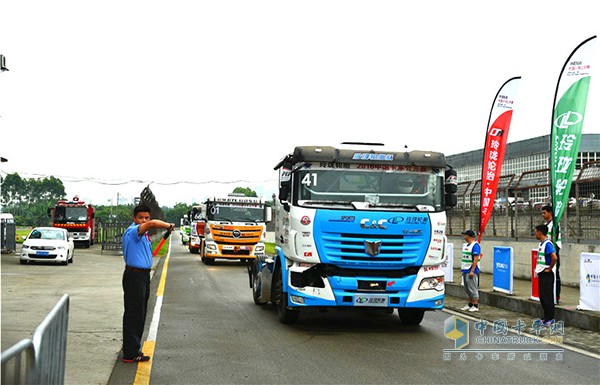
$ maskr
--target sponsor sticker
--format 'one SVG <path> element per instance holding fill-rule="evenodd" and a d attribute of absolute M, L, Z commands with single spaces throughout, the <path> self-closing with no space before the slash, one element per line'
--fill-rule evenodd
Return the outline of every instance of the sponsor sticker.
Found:
<path fill-rule="evenodd" d="M 381 307 L 388 307 L 388 296 L 383 294 L 354 294 L 354 306 L 365 306 L 374 307 L 372 306 Z"/>

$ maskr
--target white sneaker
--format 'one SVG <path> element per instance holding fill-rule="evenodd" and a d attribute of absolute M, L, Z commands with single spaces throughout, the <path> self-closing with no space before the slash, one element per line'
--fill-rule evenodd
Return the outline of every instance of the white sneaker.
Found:
<path fill-rule="evenodd" d="M 475 306 L 472 307 L 467 311 L 472 312 L 479 312 L 479 308 Z"/>
<path fill-rule="evenodd" d="M 472 307 L 468 304 L 466 305 L 461 308 L 460 309 L 460 310 L 465 311 L 470 309 Z"/>

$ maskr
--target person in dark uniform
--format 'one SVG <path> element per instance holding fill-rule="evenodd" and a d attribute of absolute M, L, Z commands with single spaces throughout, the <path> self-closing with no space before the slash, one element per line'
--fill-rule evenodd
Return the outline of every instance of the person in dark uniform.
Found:
<path fill-rule="evenodd" d="M 555 306 L 555 267 L 557 259 L 555 250 L 548 234 L 548 227 L 545 225 L 539 225 L 535 227 L 535 237 L 540 243 L 538 247 L 538 257 L 536 267 L 534 274 L 538 277 L 539 297 L 543 312 L 543 316 L 540 322 L 545 325 L 549 325 L 554 322 Z"/>
<path fill-rule="evenodd" d="M 150 219 L 150 209 L 144 205 L 139 205 L 134 208 L 133 217 L 133 222 L 125 231 L 122 240 L 124 259 L 126 265 L 122 280 L 124 295 L 123 338 L 123 353 L 122 360 L 129 363 L 136 362 L 144 362 L 151 359 L 142 353 L 141 346 L 150 291 L 150 271 L 152 267 L 152 243 L 147 233 L 149 229 L 159 228 L 170 230 L 174 230 L 174 224 L 155 219 Z"/>
<path fill-rule="evenodd" d="M 558 222 L 554 227 L 553 219 L 554 219 L 552 206 L 546 205 L 541 208 L 542 216 L 546 223 L 545 223 L 548 228 L 548 232 L 550 239 L 554 246 L 557 259 L 556 264 L 555 284 L 556 286 L 556 303 L 559 304 L 560 302 L 561 287 L 560 268 L 560 250 L 562 247 L 560 229 Z"/>

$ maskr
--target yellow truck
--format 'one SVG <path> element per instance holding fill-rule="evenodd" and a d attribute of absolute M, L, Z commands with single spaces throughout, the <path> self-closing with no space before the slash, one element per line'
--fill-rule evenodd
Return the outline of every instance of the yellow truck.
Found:
<path fill-rule="evenodd" d="M 204 236 L 201 241 L 200 253 L 202 261 L 208 265 L 214 263 L 215 259 L 238 259 L 242 261 L 250 261 L 265 253 L 266 223 L 271 222 L 271 207 L 268 207 L 262 199 L 254 197 L 247 197 L 240 194 L 230 194 L 226 197 L 211 197 L 205 201 L 202 208 L 204 220 Z"/>

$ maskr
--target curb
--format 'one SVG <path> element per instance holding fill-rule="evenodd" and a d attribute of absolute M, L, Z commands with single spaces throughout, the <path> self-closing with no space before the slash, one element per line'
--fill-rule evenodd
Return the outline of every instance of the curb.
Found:
<path fill-rule="evenodd" d="M 539 317 L 540 307 L 540 302 L 511 297 L 503 293 L 489 292 L 479 290 L 479 302 L 494 307 L 525 314 L 535 317 Z M 564 321 L 567 325 L 591 331 L 600 332 L 600 316 L 582 311 L 556 306 L 555 311 L 556 318 Z M 461 285 L 446 283 L 445 287 L 447 295 L 466 299 L 467 295 Z"/>

